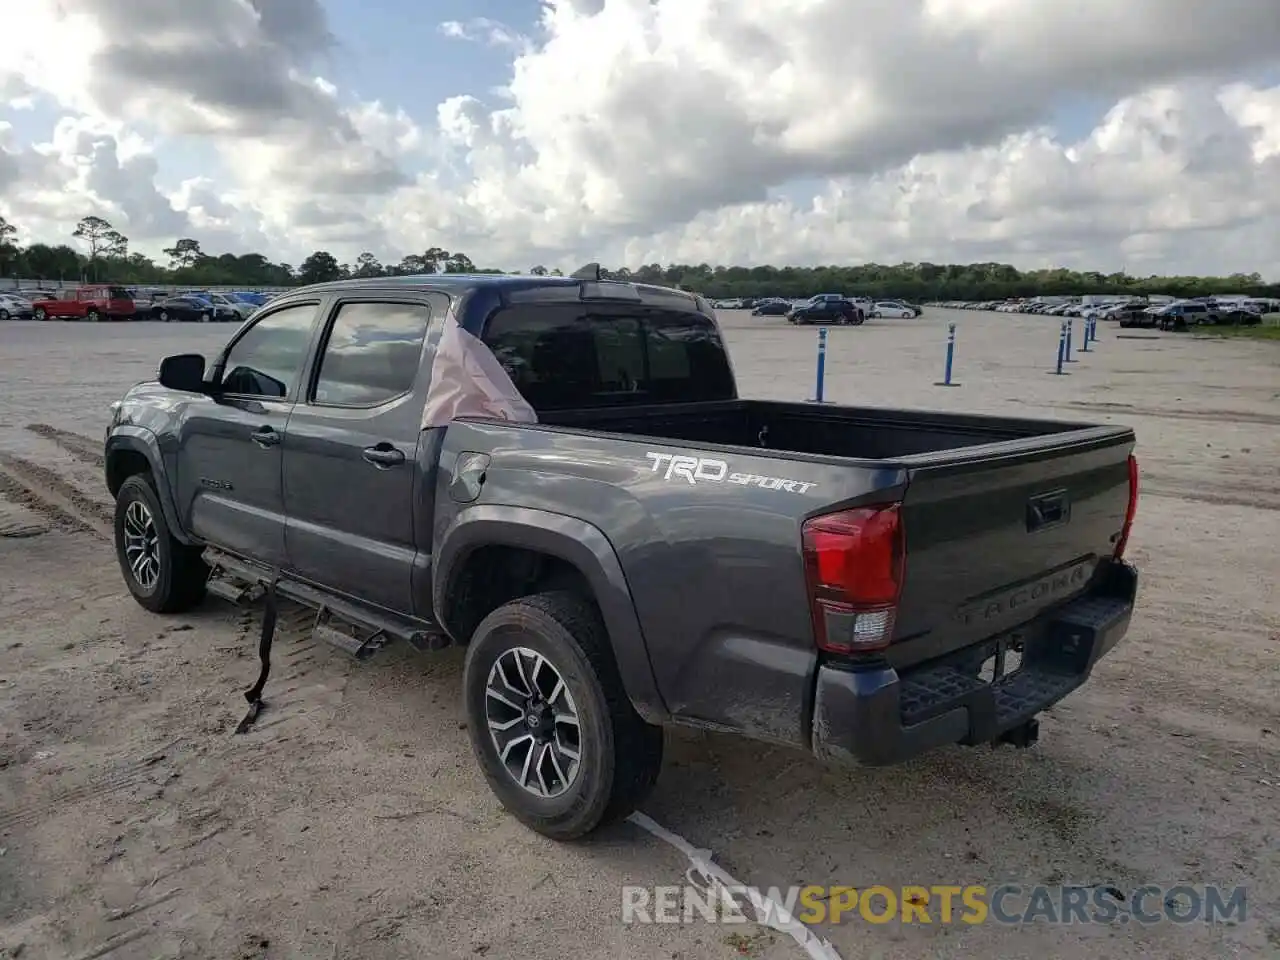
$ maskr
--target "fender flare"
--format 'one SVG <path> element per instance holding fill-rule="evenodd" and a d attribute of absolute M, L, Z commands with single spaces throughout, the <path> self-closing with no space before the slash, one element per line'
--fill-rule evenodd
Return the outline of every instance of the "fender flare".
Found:
<path fill-rule="evenodd" d="M 448 609 L 445 600 L 469 555 L 480 547 L 502 545 L 547 553 L 573 565 L 583 574 L 594 593 L 606 627 L 625 690 L 634 708 L 648 722 L 659 725 L 670 716 L 660 694 L 632 596 L 616 552 L 603 532 L 584 520 L 539 509 L 496 505 L 476 505 L 461 512 L 441 535 L 434 557 L 432 579 L 433 607 L 440 623 L 448 629 L 440 612 Z"/>
<path fill-rule="evenodd" d="M 142 455 L 147 460 L 154 482 L 154 487 L 165 517 L 166 523 L 172 536 L 180 542 L 189 545 L 197 544 L 187 534 L 179 521 L 168 474 L 164 467 L 164 460 L 155 434 L 144 427 L 133 425 L 121 425 L 114 428 L 105 445 L 106 472 L 109 478 L 113 454 L 130 452 Z"/>

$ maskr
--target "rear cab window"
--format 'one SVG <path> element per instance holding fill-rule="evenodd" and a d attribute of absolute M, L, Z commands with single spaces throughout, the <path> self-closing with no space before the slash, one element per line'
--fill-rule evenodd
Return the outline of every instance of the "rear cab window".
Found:
<path fill-rule="evenodd" d="M 737 396 L 727 353 L 715 323 L 701 313 L 638 305 L 586 303 L 519 304 L 501 308 L 488 318 L 481 338 L 499 360 L 526 401 L 538 411 L 722 400 Z"/>

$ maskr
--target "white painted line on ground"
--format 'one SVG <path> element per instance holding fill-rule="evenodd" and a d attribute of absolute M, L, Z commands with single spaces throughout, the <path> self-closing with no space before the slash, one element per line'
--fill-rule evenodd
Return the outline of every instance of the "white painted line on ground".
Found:
<path fill-rule="evenodd" d="M 840 954 L 828 940 L 819 937 L 807 926 L 795 918 L 783 904 L 766 896 L 756 889 L 740 883 L 713 861 L 710 850 L 699 850 L 682 837 L 666 829 L 646 815 L 638 811 L 630 815 L 628 820 L 683 853 L 694 869 L 711 882 L 730 888 L 743 891 L 750 900 L 758 923 L 790 936 L 811 960 L 842 960 Z"/>

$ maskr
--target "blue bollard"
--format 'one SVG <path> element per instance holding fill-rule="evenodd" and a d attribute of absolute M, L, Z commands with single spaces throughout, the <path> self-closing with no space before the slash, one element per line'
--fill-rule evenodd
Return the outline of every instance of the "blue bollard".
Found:
<path fill-rule="evenodd" d="M 809 402 L 825 403 L 824 394 L 825 364 L 828 330 L 824 325 L 818 329 L 818 341 L 816 371 L 816 383 L 815 396 Z"/>
<path fill-rule="evenodd" d="M 1067 331 L 1068 325 L 1065 319 L 1060 326 L 1060 334 L 1058 346 L 1056 369 L 1050 372 L 1051 374 L 1062 375 L 1066 375 L 1063 368 L 1067 346 Z"/>
<path fill-rule="evenodd" d="M 961 385 L 953 381 L 953 370 L 956 336 L 956 322 L 949 323 L 945 357 L 944 380 L 934 384 L 938 386 L 957 387 Z"/>
<path fill-rule="evenodd" d="M 1074 319 L 1069 317 L 1066 321 L 1065 363 L 1077 362 L 1072 356 L 1073 337 L 1074 329 Z"/>
<path fill-rule="evenodd" d="M 1092 320 L 1090 333 L 1092 342 L 1095 343 L 1099 342 L 1097 334 L 1097 319 L 1096 317 Z"/>
<path fill-rule="evenodd" d="M 1084 325 L 1082 344 L 1080 348 L 1080 352 L 1085 353 L 1090 352 L 1090 346 L 1092 331 L 1092 326 L 1094 322 L 1092 317 L 1085 318 Z"/>

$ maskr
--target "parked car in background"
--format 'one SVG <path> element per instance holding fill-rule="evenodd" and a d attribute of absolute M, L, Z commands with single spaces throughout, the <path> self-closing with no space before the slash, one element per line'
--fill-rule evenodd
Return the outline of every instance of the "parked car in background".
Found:
<path fill-rule="evenodd" d="M 176 296 L 200 300 L 213 308 L 214 315 L 213 319 L 220 322 L 229 322 L 243 319 L 241 312 L 232 302 L 220 294 L 216 294 L 206 291 L 183 291 Z"/>
<path fill-rule="evenodd" d="M 910 319 L 917 315 L 915 311 L 898 301 L 877 301 L 872 304 L 869 314 L 872 318 Z"/>
<path fill-rule="evenodd" d="M 785 316 L 793 309 L 793 304 L 789 301 L 778 299 L 759 300 L 752 310 L 752 316 Z"/>
<path fill-rule="evenodd" d="M 1143 326 L 1150 324 L 1150 318 L 1149 307 L 1146 303 L 1136 302 L 1112 307 L 1100 314 L 1099 319 L 1106 321 L 1118 321 L 1121 327 Z"/>
<path fill-rule="evenodd" d="M 1185 330 L 1189 325 L 1217 322 L 1217 312 L 1211 312 L 1209 307 L 1204 301 L 1179 301 L 1160 308 L 1155 313 L 1160 330 Z"/>
<path fill-rule="evenodd" d="M 907 308 L 913 311 L 915 317 L 920 317 L 923 313 L 923 308 L 921 305 L 911 302 L 901 301 Z"/>
<path fill-rule="evenodd" d="M 70 297 L 49 299 L 33 302 L 33 318 L 41 321 L 53 318 L 81 319 L 89 322 L 127 320 L 133 319 L 137 308 L 127 289 L 114 285 L 89 285 L 79 288 Z"/>
<path fill-rule="evenodd" d="M 248 319 L 256 310 L 258 306 L 245 301 L 240 300 L 233 295 L 211 293 L 206 295 L 207 299 L 217 307 L 223 307 L 235 313 L 237 318 L 241 320 Z"/>
<path fill-rule="evenodd" d="M 14 294 L 0 293 L 0 321 L 15 320 L 26 320 L 31 319 L 33 312 L 33 305 L 29 300 Z"/>
<path fill-rule="evenodd" d="M 794 308 L 786 315 L 789 321 L 796 324 L 831 323 L 845 325 L 861 325 L 865 320 L 865 313 L 857 304 L 842 297 L 833 297 L 824 294 Z"/>
<path fill-rule="evenodd" d="M 233 311 L 225 311 L 219 316 L 217 307 L 208 301 L 192 296 L 178 296 L 163 300 L 152 305 L 151 310 L 151 319 L 163 322 L 212 322 L 216 319 L 227 321 L 236 319 Z"/>

